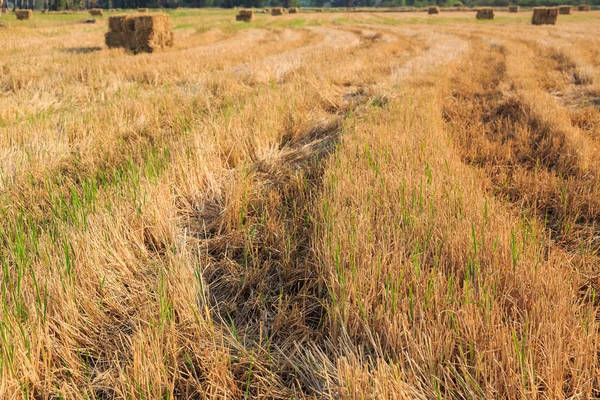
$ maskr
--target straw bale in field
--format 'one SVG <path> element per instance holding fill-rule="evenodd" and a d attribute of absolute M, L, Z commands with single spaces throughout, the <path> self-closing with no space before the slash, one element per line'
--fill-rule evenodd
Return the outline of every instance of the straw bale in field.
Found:
<path fill-rule="evenodd" d="M 578 11 L 583 11 L 585 12 L 590 11 L 590 6 L 588 5 L 579 5 L 578 7 Z"/>
<path fill-rule="evenodd" d="M 428 7 L 427 12 L 428 10 L 428 14 L 439 14 L 440 12 L 440 8 L 436 6 L 430 6 L 432 7 Z"/>
<path fill-rule="evenodd" d="M 138 12 L 144 13 L 149 11 L 149 9 L 147 8 L 138 8 L 138 10 L 137 8 Z"/>
<path fill-rule="evenodd" d="M 493 8 L 489 7 L 478 8 L 476 18 L 479 19 L 493 20 L 494 18 L 494 12 Z"/>
<path fill-rule="evenodd" d="M 95 16 L 103 16 L 103 10 L 99 8 L 93 8 L 89 10 L 90 15 Z"/>
<path fill-rule="evenodd" d="M 572 12 L 573 7 L 568 5 L 562 5 L 558 7 L 559 11 L 559 14 L 564 15 L 570 15 Z"/>
<path fill-rule="evenodd" d="M 6 8 L 2 8 L 1 11 L 2 14 L 4 14 L 8 13 L 8 9 Z"/>
<path fill-rule="evenodd" d="M 283 14 L 283 9 L 281 8 L 276 7 L 271 9 L 271 15 L 274 16 L 278 16 Z"/>
<path fill-rule="evenodd" d="M 142 15 L 136 15 L 114 16 L 109 18 L 109 31 L 105 36 L 107 46 L 111 48 L 118 47 L 122 47 L 137 52 L 152 52 L 161 48 L 173 46 L 173 42 L 174 36 L 171 28 L 170 17 L 166 14 Z"/>
<path fill-rule="evenodd" d="M 16 10 L 15 13 L 17 20 L 25 20 L 33 18 L 33 11 L 31 10 Z"/>
<path fill-rule="evenodd" d="M 293 8 L 288 8 L 288 13 L 291 14 L 295 14 L 299 13 L 299 8 L 295 7 L 291 7 Z"/>
<path fill-rule="evenodd" d="M 240 10 L 238 13 L 237 17 L 236 15 L 236 21 L 240 21 L 249 22 L 253 19 L 253 10 Z"/>
<path fill-rule="evenodd" d="M 520 12 L 520 7 L 515 5 L 512 5 L 508 7 L 509 12 L 512 13 L 516 13 Z"/>
<path fill-rule="evenodd" d="M 558 8 L 554 7 L 536 7 L 533 9 L 532 24 L 535 25 L 541 25 L 546 24 L 551 25 L 555 25 L 557 21 L 558 15 Z"/>

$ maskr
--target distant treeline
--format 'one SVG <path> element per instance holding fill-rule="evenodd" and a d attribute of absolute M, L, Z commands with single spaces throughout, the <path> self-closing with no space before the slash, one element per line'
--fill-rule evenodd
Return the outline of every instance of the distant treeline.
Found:
<path fill-rule="evenodd" d="M 97 7 L 104 8 L 119 8 L 123 9 L 134 8 L 165 8 L 188 7 L 220 7 L 224 8 L 243 7 L 269 7 L 273 6 L 290 7 L 425 7 L 431 5 L 437 5 L 441 7 L 451 7 L 464 6 L 469 7 L 486 6 L 505 7 L 511 4 L 519 5 L 525 7 L 544 6 L 589 4 L 600 8 L 600 0 L 519 0 L 515 1 L 501 0 L 372 0 L 13 0 L 9 1 L 0 0 L 5 7 L 14 8 L 48 9 L 53 10 L 76 9 Z"/>

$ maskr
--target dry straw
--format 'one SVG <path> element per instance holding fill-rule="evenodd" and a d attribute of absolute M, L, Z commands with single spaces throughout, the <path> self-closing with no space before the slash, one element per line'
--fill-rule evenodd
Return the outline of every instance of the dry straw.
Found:
<path fill-rule="evenodd" d="M 568 5 L 563 5 L 558 7 L 559 11 L 559 14 L 564 15 L 569 15 L 572 13 L 573 7 Z"/>
<path fill-rule="evenodd" d="M 559 10 L 555 7 L 536 7 L 533 9 L 532 24 L 535 25 L 555 25 L 557 21 Z"/>
<path fill-rule="evenodd" d="M 271 11 L 271 15 L 274 16 L 278 16 L 283 14 L 283 9 L 281 8 L 272 8 Z"/>
<path fill-rule="evenodd" d="M 494 12 L 493 8 L 489 7 L 484 7 L 486 8 L 478 8 L 476 18 L 478 19 L 489 20 L 493 20 L 494 18 Z"/>
<path fill-rule="evenodd" d="M 253 10 L 240 10 L 238 13 L 237 17 L 236 15 L 236 21 L 240 21 L 249 22 L 253 19 Z"/>
<path fill-rule="evenodd" d="M 172 46 L 174 37 L 171 27 L 170 18 L 167 14 L 153 14 L 155 15 L 133 16 L 114 16 L 109 18 L 109 31 L 105 36 L 107 46 L 111 48 L 120 47 L 128 49 L 137 52 L 152 52 L 158 49 Z"/>
<path fill-rule="evenodd" d="M 515 5 L 510 5 L 508 9 L 510 13 L 516 13 L 520 12 L 520 7 Z"/>
<path fill-rule="evenodd" d="M 31 10 L 16 10 L 15 13 L 17 20 L 23 20 L 32 19 L 33 17 L 33 11 Z"/>
<path fill-rule="evenodd" d="M 90 15 L 95 16 L 103 16 L 103 10 L 99 8 L 94 8 L 89 10 Z"/>
<path fill-rule="evenodd" d="M 295 7 L 291 7 L 293 8 L 288 8 L 288 13 L 291 14 L 295 14 L 299 13 L 299 8 Z"/>
<path fill-rule="evenodd" d="M 440 12 L 440 8 L 436 6 L 430 6 L 432 7 L 428 7 L 428 14 L 439 14 Z"/>
<path fill-rule="evenodd" d="M 590 11 L 590 9 L 591 9 L 589 5 L 579 5 L 578 7 L 578 11 Z"/>

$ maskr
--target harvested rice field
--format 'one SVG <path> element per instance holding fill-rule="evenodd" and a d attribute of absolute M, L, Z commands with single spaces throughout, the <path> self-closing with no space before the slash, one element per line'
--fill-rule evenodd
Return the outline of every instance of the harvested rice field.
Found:
<path fill-rule="evenodd" d="M 556 25 L 531 25 L 532 10 L 494 11 L 494 20 L 477 20 L 474 12 L 327 12 L 272 15 L 255 12 L 251 22 L 236 22 L 237 10 L 170 10 L 174 46 L 140 54 L 105 46 L 109 12 L 88 25 L 89 13 L 36 13 L 21 22 L 10 12 L 0 18 L 0 102 L 0 399 L 590 399 L 600 397 L 600 10 L 559 15 Z"/>

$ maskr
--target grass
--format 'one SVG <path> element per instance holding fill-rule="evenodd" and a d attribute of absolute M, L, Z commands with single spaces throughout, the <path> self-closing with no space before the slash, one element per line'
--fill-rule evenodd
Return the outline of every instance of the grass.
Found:
<path fill-rule="evenodd" d="M 277 17 L 259 14 L 250 24 L 234 22 L 235 10 L 171 10 L 176 46 L 161 52 L 135 55 L 103 46 L 106 16 L 93 26 L 78 23 L 88 14 L 36 14 L 31 22 L 8 21 L 0 43 L 0 397 L 85 399 L 142 398 L 594 398 L 599 396 L 599 318 L 598 143 L 600 139 L 598 13 L 560 17 L 556 27 L 531 27 L 523 15 L 504 15 L 481 24 L 472 13 L 443 13 L 431 19 L 423 13 L 307 13 Z"/>

